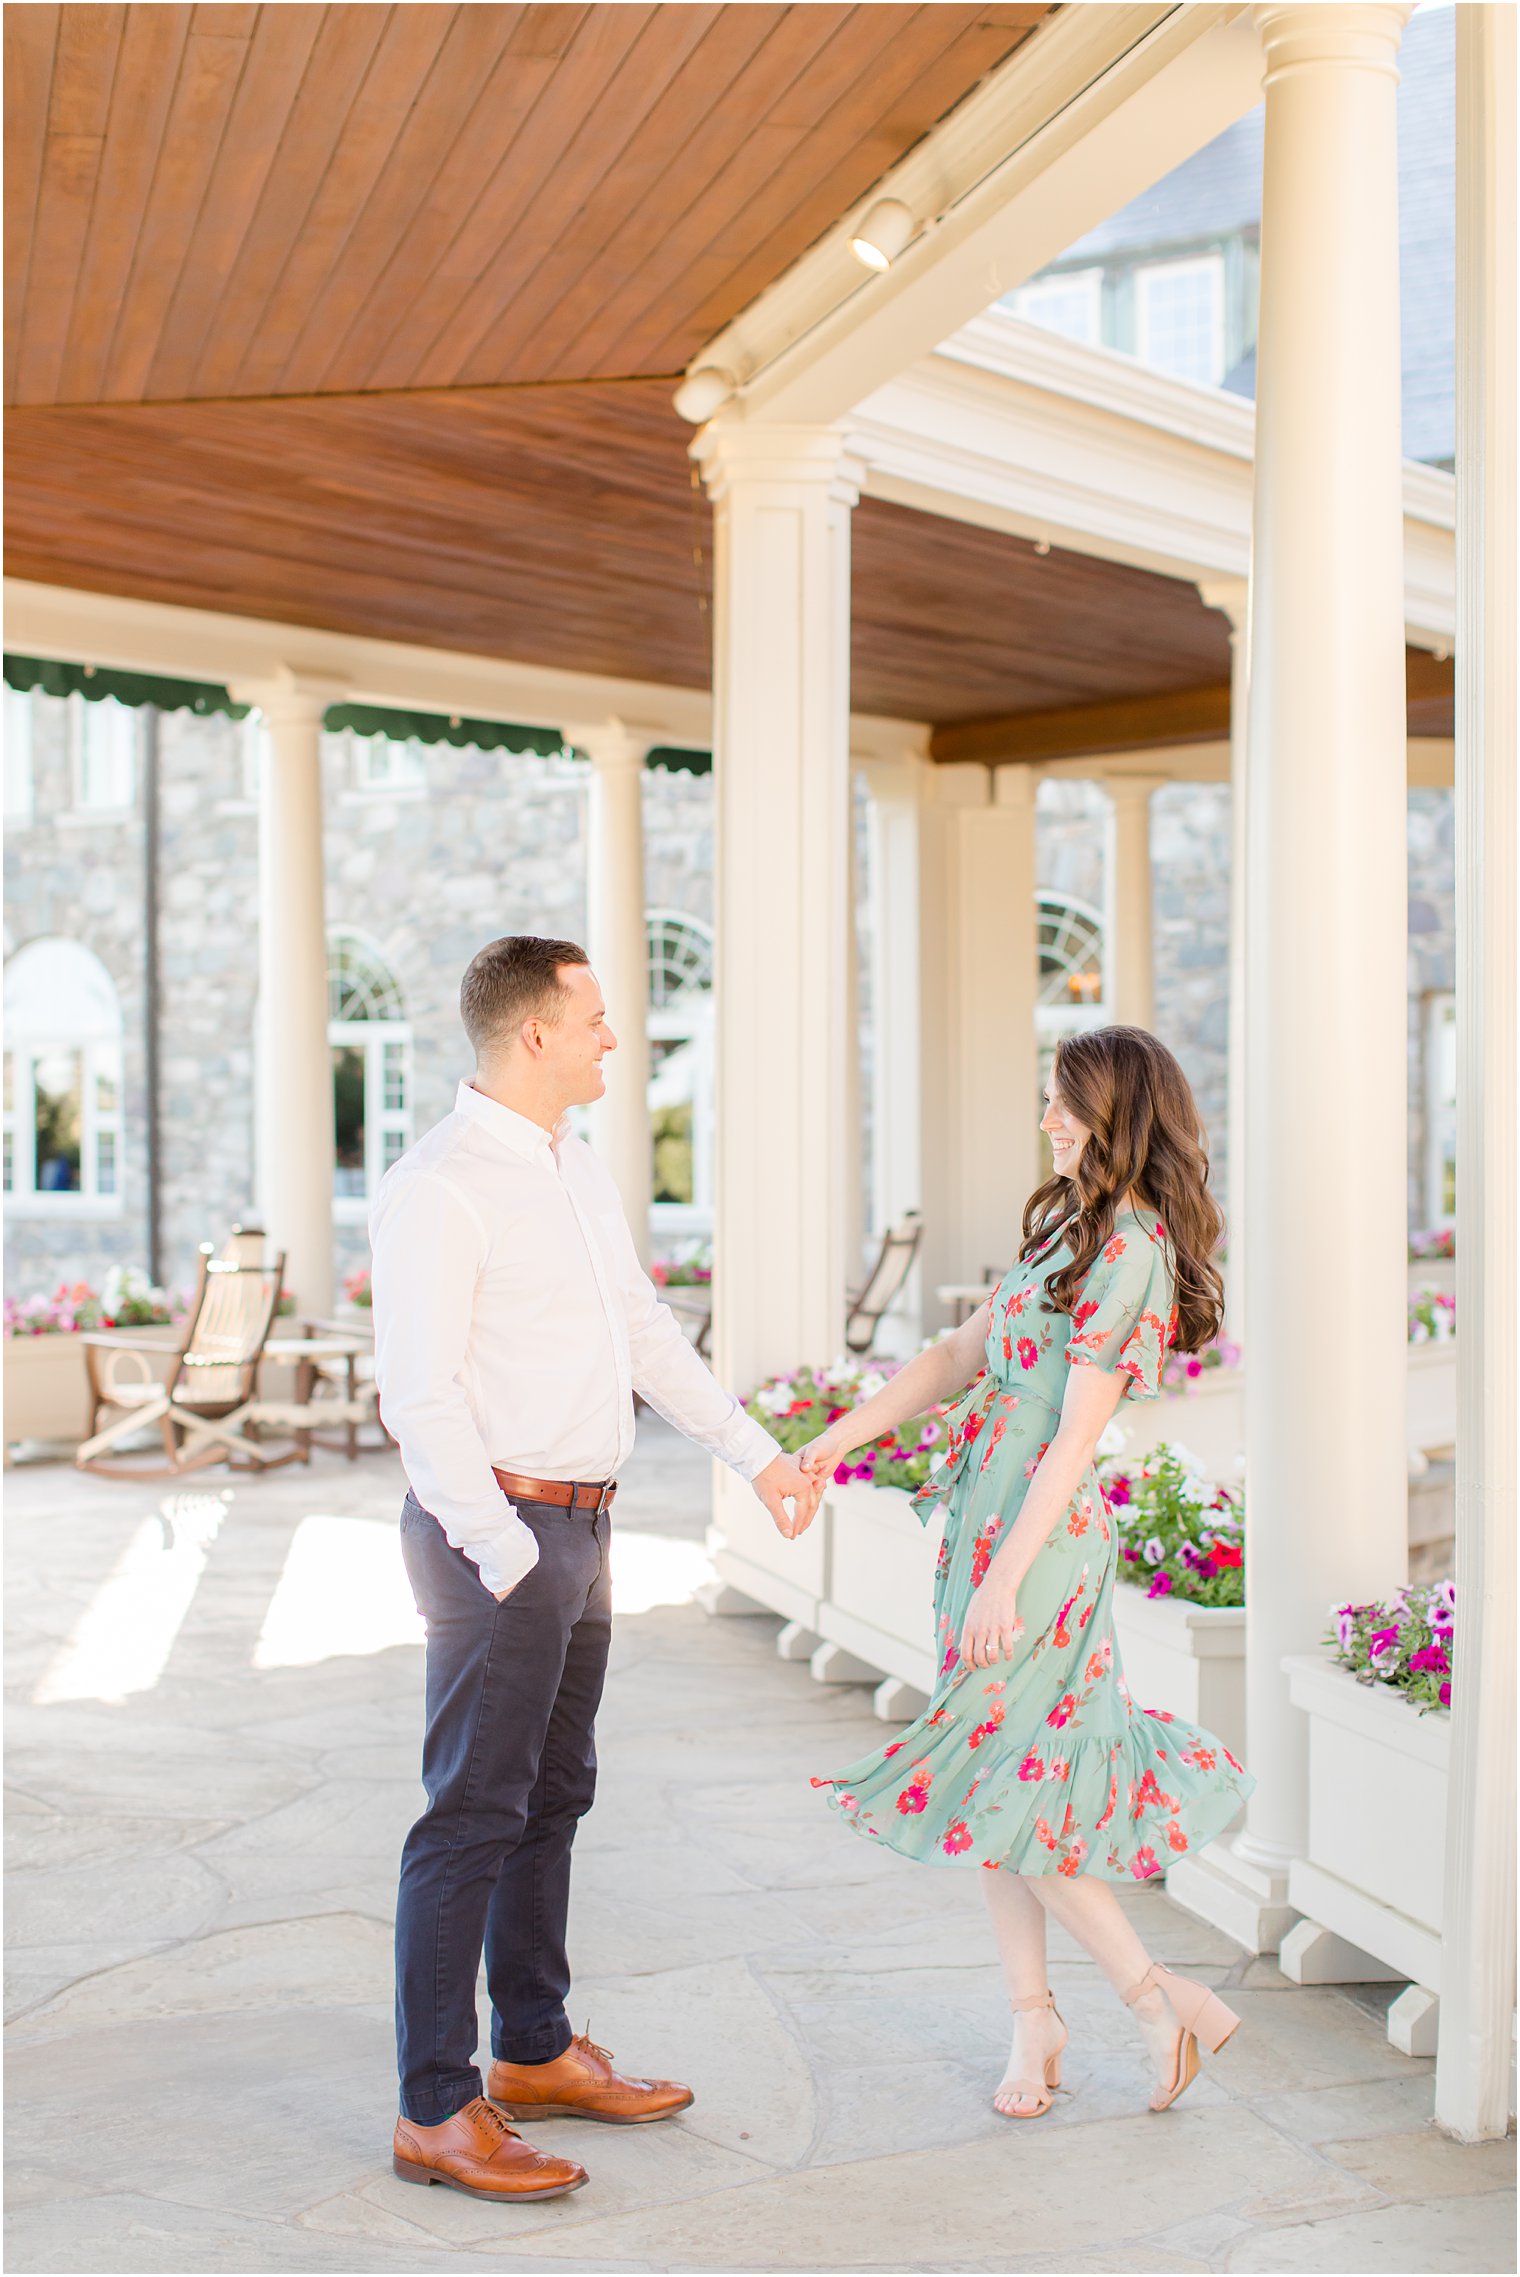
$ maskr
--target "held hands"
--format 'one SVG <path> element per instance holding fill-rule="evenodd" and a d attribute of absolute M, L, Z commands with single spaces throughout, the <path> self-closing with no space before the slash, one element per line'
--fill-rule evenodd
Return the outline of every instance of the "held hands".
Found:
<path fill-rule="evenodd" d="M 960 1657 L 969 1668 L 987 1668 L 1001 1659 L 1012 1659 L 1016 1640 L 1023 1635 L 1025 1625 L 1016 1610 L 1017 1576 L 1000 1558 L 994 1558 L 980 1586 L 973 1595 L 960 1638 Z"/>
<path fill-rule="evenodd" d="M 754 1491 L 769 1512 L 779 1532 L 789 1541 L 798 1538 L 811 1523 L 821 1498 L 823 1482 L 815 1482 L 791 1455 L 779 1454 L 752 1481 Z"/>
<path fill-rule="evenodd" d="M 844 1427 L 849 1420 L 845 1417 L 807 1444 L 801 1451 L 798 1459 L 804 1472 L 816 1482 L 820 1495 L 829 1484 L 837 1467 L 853 1450 L 855 1443 Z"/>

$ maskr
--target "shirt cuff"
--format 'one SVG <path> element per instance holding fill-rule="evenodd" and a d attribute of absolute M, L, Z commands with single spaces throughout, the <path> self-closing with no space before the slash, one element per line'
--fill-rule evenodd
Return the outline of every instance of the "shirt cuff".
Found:
<path fill-rule="evenodd" d="M 477 1564 L 483 1586 L 497 1597 L 514 1588 L 535 1568 L 539 1558 L 539 1545 L 532 1531 L 509 1503 L 513 1522 L 507 1531 L 486 1541 L 461 1543 L 464 1554 Z"/>
<path fill-rule="evenodd" d="M 747 1481 L 752 1481 L 783 1451 L 773 1437 L 756 1421 L 741 1410 L 735 1424 L 735 1446 L 722 1457 L 736 1473 Z"/>

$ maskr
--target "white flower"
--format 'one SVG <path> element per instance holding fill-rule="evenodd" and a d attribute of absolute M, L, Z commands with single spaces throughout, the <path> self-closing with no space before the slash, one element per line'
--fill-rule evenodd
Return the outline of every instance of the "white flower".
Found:
<path fill-rule="evenodd" d="M 1115 1420 L 1106 1427 L 1097 1444 L 1096 1452 L 1100 1458 L 1111 1458 L 1121 1455 L 1131 1434 Z"/>
<path fill-rule="evenodd" d="M 884 1388 L 888 1379 L 885 1374 L 874 1371 L 860 1376 L 857 1388 L 857 1399 L 863 1401 L 874 1396 Z"/>
<path fill-rule="evenodd" d="M 779 1415 L 792 1405 L 792 1392 L 789 1384 L 783 1381 L 762 1387 L 754 1396 L 754 1404 L 758 1405 L 768 1413 Z"/>
<path fill-rule="evenodd" d="M 1173 1458 L 1186 1470 L 1196 1477 L 1201 1477 L 1205 1475 L 1207 1467 L 1199 1456 L 1181 1444 L 1170 1441 L 1168 1450 Z"/>

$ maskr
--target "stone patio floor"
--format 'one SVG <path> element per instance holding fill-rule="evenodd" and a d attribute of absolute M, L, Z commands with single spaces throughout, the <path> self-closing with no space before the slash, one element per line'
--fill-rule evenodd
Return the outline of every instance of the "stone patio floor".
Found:
<path fill-rule="evenodd" d="M 975 1874 L 927 1871 L 864 1845 L 826 1813 L 807 1776 L 851 1760 L 882 1737 L 863 1688 L 825 1689 L 775 1656 L 770 1618 L 709 1619 L 690 1599 L 703 1576 L 706 1460 L 648 1418 L 618 1511 L 620 1626 L 601 1730 L 602 1794 L 577 1851 L 575 2016 L 631 2065 L 689 2078 L 698 2102 L 683 2121 L 634 2131 L 546 2124 L 537 2139 L 585 2159 L 592 2184 L 568 2200 L 509 2212 L 391 2177 L 390 1925 L 397 1850 L 418 1803 L 421 1654 L 395 1542 L 400 1475 L 389 1455 L 317 1459 L 256 1482 L 212 1472 L 180 1488 L 85 1480 L 57 1462 L 9 1474 L 8 2268 L 13 2271 L 1511 2271 L 1513 2143 L 1459 2148 L 1431 2126 L 1431 2067 L 1388 2048 L 1377 1993 L 1295 1988 L 1147 1889 L 1126 1896 L 1155 1951 L 1228 1987 L 1246 2025 L 1173 2114 L 1152 2117 L 1127 2020 L 1082 1957 L 1060 1944 L 1053 1973 L 1072 2034 L 1066 2089 L 1049 2119 L 1010 2125 L 989 2108 L 1007 2032 Z"/>

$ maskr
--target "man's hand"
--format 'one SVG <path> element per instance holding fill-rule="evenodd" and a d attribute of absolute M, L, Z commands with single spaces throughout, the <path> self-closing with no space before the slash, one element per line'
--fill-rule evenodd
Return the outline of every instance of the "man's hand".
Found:
<path fill-rule="evenodd" d="M 789 1540 L 798 1538 L 811 1523 L 822 1495 L 824 1481 L 809 1478 L 792 1455 L 780 1454 L 751 1481 L 756 1494 L 768 1510 L 779 1532 Z"/>
<path fill-rule="evenodd" d="M 1025 1625 L 1016 1611 L 1017 1580 L 1011 1567 L 995 1557 L 979 1588 L 973 1593 L 960 1640 L 960 1658 L 969 1668 L 987 1668 L 1001 1659 L 1012 1660 L 1017 1639 L 1023 1635 Z"/>

